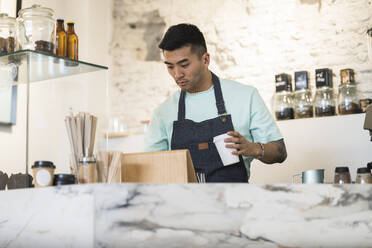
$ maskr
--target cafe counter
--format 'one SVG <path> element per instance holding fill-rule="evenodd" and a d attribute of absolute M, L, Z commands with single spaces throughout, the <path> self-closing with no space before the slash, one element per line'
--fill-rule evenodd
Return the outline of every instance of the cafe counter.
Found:
<path fill-rule="evenodd" d="M 160 247 L 322 247 L 372 247 L 372 185 L 333 185 L 329 184 L 307 185 L 298 184 L 260 185 L 237 184 L 93 184 L 1 191 L 0 196 L 0 247 Z"/>

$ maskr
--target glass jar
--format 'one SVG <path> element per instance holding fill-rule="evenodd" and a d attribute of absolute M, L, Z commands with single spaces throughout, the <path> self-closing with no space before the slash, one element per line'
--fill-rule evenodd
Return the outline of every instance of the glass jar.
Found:
<path fill-rule="evenodd" d="M 53 17 L 54 13 L 53 9 L 42 7 L 39 5 L 33 5 L 32 7 L 19 10 L 19 17 L 15 20 L 17 20 L 17 31 L 16 40 L 17 50 L 28 49 L 41 51 L 49 53 L 55 53 L 56 34 L 55 25 L 55 21 Z"/>
<path fill-rule="evenodd" d="M 372 184 L 372 177 L 370 169 L 369 169 L 365 167 L 363 168 L 358 168 L 357 170 L 356 183 L 359 184 Z"/>
<path fill-rule="evenodd" d="M 350 174 L 349 169 L 348 167 L 336 167 L 335 169 L 334 184 L 350 184 L 351 182 L 351 178 Z"/>
<path fill-rule="evenodd" d="M 338 110 L 340 115 L 352 114 L 359 113 L 361 112 L 360 107 L 358 94 L 357 89 L 354 78 L 354 73 L 352 69 L 344 69 L 340 71 L 340 73 L 341 83 L 339 87 L 338 102 Z"/>
<path fill-rule="evenodd" d="M 313 117 L 313 104 L 312 93 L 310 89 L 309 90 L 308 79 L 308 75 L 307 71 L 298 71 L 300 72 L 295 72 L 295 91 L 293 95 L 294 105 L 294 116 L 296 119 L 301 118 L 306 118 Z"/>
<path fill-rule="evenodd" d="M 315 116 L 317 117 L 328 116 L 332 116 L 336 114 L 336 108 L 335 95 L 332 86 L 332 71 L 327 68 L 323 69 L 316 69 L 316 87 L 317 87 L 315 96 L 314 101 Z"/>
<path fill-rule="evenodd" d="M 2 13 L 0 13 L 0 54 L 4 54 L 12 52 L 15 50 L 15 39 L 16 19 L 12 17 L 9 17 L 8 14 Z"/>
<path fill-rule="evenodd" d="M 292 86 L 291 82 L 290 75 L 284 74 L 279 74 L 275 76 L 276 84 L 276 91 L 274 99 L 274 110 L 277 121 L 281 120 L 294 119 L 293 100 L 292 90 Z"/>

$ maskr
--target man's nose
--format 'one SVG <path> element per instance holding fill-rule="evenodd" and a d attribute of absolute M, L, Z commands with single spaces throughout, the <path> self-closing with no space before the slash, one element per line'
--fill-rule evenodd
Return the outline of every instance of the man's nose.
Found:
<path fill-rule="evenodd" d="M 177 68 L 177 66 L 174 71 L 174 76 L 176 80 L 179 79 L 181 79 L 184 75 L 184 74 L 181 68 Z"/>

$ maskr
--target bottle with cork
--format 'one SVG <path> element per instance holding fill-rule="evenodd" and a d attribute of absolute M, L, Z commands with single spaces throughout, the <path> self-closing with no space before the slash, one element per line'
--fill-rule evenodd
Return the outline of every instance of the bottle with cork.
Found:
<path fill-rule="evenodd" d="M 74 22 L 67 22 L 67 57 L 74 60 L 78 60 L 78 37 L 75 32 L 74 26 Z"/>
<path fill-rule="evenodd" d="M 359 113 L 361 112 L 357 90 L 357 89 L 354 78 L 354 71 L 351 69 L 342 69 L 340 72 L 340 76 L 341 82 L 339 86 L 338 103 L 338 110 L 340 115 L 343 115 Z"/>
<path fill-rule="evenodd" d="M 287 74 L 283 73 L 281 74 L 275 75 L 275 79 L 276 91 L 274 101 L 274 107 L 275 115 L 277 120 L 281 120 L 294 119 L 293 100 L 292 91 L 291 76 Z"/>
<path fill-rule="evenodd" d="M 333 89 L 332 76 L 332 70 L 326 68 L 321 69 L 316 69 L 315 73 L 316 79 L 316 92 L 314 100 L 315 116 L 318 117 L 328 116 L 332 116 L 336 114 L 336 110 L 335 95 Z"/>
<path fill-rule="evenodd" d="M 67 55 L 67 34 L 64 27 L 64 20 L 62 19 L 57 19 L 56 34 L 56 55 L 59 56 L 66 57 Z"/>

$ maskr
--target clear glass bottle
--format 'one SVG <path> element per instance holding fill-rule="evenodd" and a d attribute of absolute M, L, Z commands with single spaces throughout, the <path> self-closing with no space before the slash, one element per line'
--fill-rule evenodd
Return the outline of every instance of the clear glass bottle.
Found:
<path fill-rule="evenodd" d="M 307 71 L 297 71 L 299 72 L 295 72 L 295 91 L 293 95 L 294 95 L 294 116 L 296 119 L 301 118 L 306 118 L 313 117 L 313 99 L 311 90 L 309 88 L 308 79 L 308 75 Z"/>
<path fill-rule="evenodd" d="M 78 60 L 78 37 L 75 32 L 74 27 L 74 22 L 67 22 L 67 57 L 74 60 Z"/>
<path fill-rule="evenodd" d="M 334 184 L 350 184 L 351 182 L 351 178 L 350 174 L 349 169 L 348 167 L 336 167 L 335 169 Z"/>
<path fill-rule="evenodd" d="M 9 17 L 8 14 L 2 13 L 0 13 L 0 54 L 4 54 L 15 51 L 15 43 L 16 23 L 16 19 L 12 17 Z"/>
<path fill-rule="evenodd" d="M 275 96 L 274 99 L 274 110 L 277 121 L 281 120 L 294 119 L 293 101 L 292 88 L 291 80 L 290 75 L 286 74 L 279 74 L 275 76 L 276 90 Z"/>
<path fill-rule="evenodd" d="M 370 169 L 369 169 L 365 167 L 361 168 L 358 168 L 357 170 L 356 183 L 359 184 L 372 184 L 372 177 Z"/>
<path fill-rule="evenodd" d="M 54 11 L 49 8 L 42 7 L 39 5 L 33 5 L 32 7 L 19 10 L 19 17 L 15 20 L 17 20 L 17 29 L 16 42 L 17 50 L 28 49 L 41 51 L 54 54 L 55 52 L 56 34 L 55 26 Z"/>
<path fill-rule="evenodd" d="M 344 69 L 340 71 L 341 84 L 339 85 L 338 102 L 338 111 L 340 115 L 342 115 L 360 113 L 361 111 L 358 93 L 354 78 L 354 71 L 351 69 Z"/>
<path fill-rule="evenodd" d="M 57 19 L 56 36 L 56 55 L 59 56 L 66 57 L 67 55 L 67 35 L 64 26 L 64 20 L 62 19 Z"/>
<path fill-rule="evenodd" d="M 332 83 L 332 71 L 327 68 L 322 69 L 316 69 L 316 92 L 314 100 L 315 117 L 319 117 L 328 116 L 332 116 L 336 114 L 336 104 L 335 100 L 336 98 L 333 90 Z"/>

